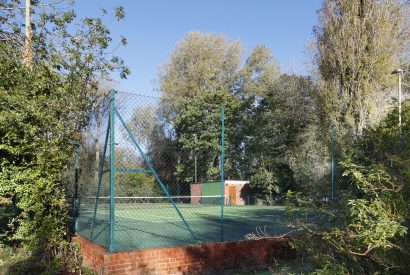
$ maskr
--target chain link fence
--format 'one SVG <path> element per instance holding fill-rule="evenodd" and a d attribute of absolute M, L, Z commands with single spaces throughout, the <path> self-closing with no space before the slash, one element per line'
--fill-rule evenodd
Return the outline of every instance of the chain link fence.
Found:
<path fill-rule="evenodd" d="M 253 120 L 247 119 L 240 106 L 225 108 L 227 98 L 214 95 L 184 103 L 171 98 L 157 98 L 113 91 L 100 104 L 92 116 L 89 126 L 84 131 L 82 143 L 79 149 L 78 191 L 73 194 L 76 207 L 75 216 L 75 229 L 78 234 L 107 248 L 112 252 L 149 248 L 238 240 L 251 236 L 281 235 L 291 230 L 287 225 L 287 219 L 284 190 L 292 185 L 297 186 L 297 181 L 306 181 L 312 175 L 300 168 L 297 176 L 292 170 L 292 160 L 289 165 L 271 163 L 272 159 L 278 156 L 275 145 L 270 143 L 269 116 Z M 320 167 L 316 172 L 328 186 L 321 197 L 325 200 L 329 199 L 331 186 L 335 196 L 341 175 L 336 154 L 329 157 L 329 149 L 321 153 L 328 156 L 316 161 Z M 313 162 L 306 154 L 306 168 Z M 294 166 L 303 166 L 293 161 Z"/>

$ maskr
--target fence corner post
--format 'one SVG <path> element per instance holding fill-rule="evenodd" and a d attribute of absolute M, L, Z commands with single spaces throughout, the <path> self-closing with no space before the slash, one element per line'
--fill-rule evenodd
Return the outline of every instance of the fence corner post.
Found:
<path fill-rule="evenodd" d="M 114 122 L 115 116 L 115 97 L 116 91 L 111 89 L 110 96 L 110 110 L 109 114 L 110 132 L 110 204 L 109 223 L 110 227 L 109 234 L 109 251 L 112 253 L 115 249 L 115 199 L 114 201 L 115 195 L 115 120 Z"/>
<path fill-rule="evenodd" d="M 221 241 L 224 241 L 224 214 L 225 194 L 225 184 L 224 177 L 225 179 L 224 170 L 224 157 L 225 159 L 224 152 L 225 148 L 223 147 L 225 146 L 224 141 L 225 122 L 223 121 L 225 120 L 224 107 L 222 107 L 221 110 L 221 124 L 222 128 L 221 133 Z"/>
<path fill-rule="evenodd" d="M 334 125 L 332 125 L 331 134 L 331 199 L 332 203 L 334 199 L 334 131 L 335 133 Z"/>

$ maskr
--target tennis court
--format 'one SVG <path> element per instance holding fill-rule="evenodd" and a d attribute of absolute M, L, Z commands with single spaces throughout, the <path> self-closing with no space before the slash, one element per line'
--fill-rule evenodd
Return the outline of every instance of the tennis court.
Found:
<path fill-rule="evenodd" d="M 177 207 L 191 229 L 196 241 L 182 220 L 173 206 L 163 197 L 158 202 L 149 202 L 134 198 L 116 198 L 115 209 L 115 250 L 120 251 L 159 247 L 179 246 L 195 243 L 205 243 L 222 241 L 221 205 L 213 204 L 193 204 L 186 198 L 174 198 Z M 284 207 L 276 206 L 250 205 L 224 205 L 223 241 L 243 240 L 247 234 L 256 233 L 256 227 L 263 229 L 270 235 L 279 235 L 291 230 L 286 225 L 286 217 Z M 92 241 L 107 248 L 109 237 L 109 207 L 108 198 L 99 203 L 96 213 Z M 90 239 L 94 210 L 93 199 L 81 204 L 78 220 L 79 227 L 77 232 L 81 235 Z"/>
<path fill-rule="evenodd" d="M 269 186 L 260 190 L 251 184 L 247 169 L 240 171 L 232 166 L 227 170 L 231 175 L 225 174 L 225 117 L 224 108 L 212 108 L 203 115 L 208 117 L 206 122 L 211 130 L 201 133 L 194 129 L 191 135 L 170 143 L 162 137 L 154 142 L 150 140 L 157 135 L 154 125 L 162 125 L 161 112 L 166 103 L 151 98 L 113 91 L 98 111 L 100 120 L 91 125 L 93 133 L 84 149 L 84 156 L 80 171 L 78 190 L 74 197 L 75 206 L 76 232 L 82 236 L 109 249 L 110 252 L 227 241 L 244 240 L 248 234 L 275 236 L 291 231 L 287 225 L 286 212 L 283 206 L 272 206 L 277 203 Z M 184 127 L 198 124 L 197 121 L 188 121 Z M 174 134 L 175 125 L 169 125 L 169 131 Z M 197 146 L 204 146 L 200 151 Z"/>

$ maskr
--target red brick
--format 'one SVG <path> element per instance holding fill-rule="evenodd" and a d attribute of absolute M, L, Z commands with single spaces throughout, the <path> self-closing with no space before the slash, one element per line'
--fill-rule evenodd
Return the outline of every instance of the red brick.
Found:
<path fill-rule="evenodd" d="M 164 274 L 177 274 L 190 273 L 203 270 L 210 272 L 219 269 L 228 269 L 244 267 L 249 267 L 256 264 L 265 264 L 270 262 L 272 257 L 280 259 L 289 259 L 297 254 L 292 250 L 288 244 L 288 239 L 267 239 L 226 243 L 216 243 L 212 244 L 182 247 L 164 248 L 157 248 L 138 251 L 126 252 L 122 252 L 111 254 L 104 248 L 92 243 L 85 239 L 77 236 L 74 240 L 79 243 L 83 254 L 84 264 L 88 265 L 99 273 L 108 272 L 112 274 L 149 274 L 153 273 Z"/>
<path fill-rule="evenodd" d="M 116 270 L 123 270 L 127 269 L 131 267 L 131 265 L 127 264 L 119 264 L 117 265 L 111 266 L 111 269 Z"/>

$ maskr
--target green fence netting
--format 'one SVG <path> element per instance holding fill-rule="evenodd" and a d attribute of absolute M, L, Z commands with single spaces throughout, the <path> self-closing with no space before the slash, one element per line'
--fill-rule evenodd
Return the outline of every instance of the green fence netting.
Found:
<path fill-rule="evenodd" d="M 269 143 L 271 139 L 269 129 L 265 129 L 266 122 L 259 120 L 246 120 L 246 115 L 237 108 L 226 107 L 226 98 L 215 95 L 210 98 L 205 96 L 186 102 L 164 97 L 158 98 L 113 91 L 98 104 L 91 116 L 89 126 L 84 129 L 78 151 L 78 192 L 69 196 L 76 197 L 78 210 L 75 215 L 75 229 L 78 234 L 114 252 L 157 247 L 162 247 L 214 242 L 240 240 L 262 228 L 264 233 L 271 235 L 279 235 L 291 230 L 287 225 L 282 191 L 274 184 L 296 184 L 317 177 L 323 186 L 320 196 L 324 201 L 329 200 L 331 171 L 333 171 L 333 189 L 335 195 L 342 184 L 340 180 L 340 167 L 334 154 L 332 167 L 329 151 L 332 146 L 319 146 L 315 154 L 306 153 L 301 149 L 301 154 L 293 160 L 294 165 L 300 168 L 298 173 L 287 177 L 285 165 L 280 171 L 284 175 L 273 172 L 269 167 L 279 167 L 271 165 L 270 159 L 280 159 Z M 281 181 L 289 179 L 288 183 L 273 180 L 275 174 Z"/>

